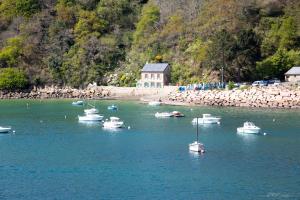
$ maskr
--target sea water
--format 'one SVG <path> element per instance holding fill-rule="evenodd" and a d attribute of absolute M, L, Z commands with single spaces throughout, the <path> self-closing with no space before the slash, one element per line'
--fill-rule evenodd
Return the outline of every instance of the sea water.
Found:
<path fill-rule="evenodd" d="M 300 110 L 294 110 L 202 107 L 187 107 L 165 106 L 153 107 L 137 102 L 115 101 L 90 101 L 89 103 L 96 106 L 105 117 L 116 116 L 121 118 L 125 123 L 126 128 L 113 131 L 103 129 L 101 123 L 78 123 L 78 115 L 83 115 L 83 109 L 88 106 L 71 106 L 71 100 L 1 100 L 0 105 L 0 126 L 12 126 L 14 133 L 0 135 L 0 199 L 44 200 L 125 199 L 300 199 Z M 196 139 L 196 127 L 191 124 L 192 118 L 208 113 L 222 117 L 222 124 L 199 126 L 199 138 L 206 148 L 206 153 L 202 155 L 189 152 L 188 145 Z M 268 135 L 241 135 L 236 133 L 236 128 L 242 125 L 246 121 L 252 121 Z M 176 118 L 158 119 L 154 117 L 155 112 L 170 111 L 177 110 L 185 114 L 185 118 Z M 120 110 L 116 111 L 107 110 L 108 105 L 116 104 Z"/>

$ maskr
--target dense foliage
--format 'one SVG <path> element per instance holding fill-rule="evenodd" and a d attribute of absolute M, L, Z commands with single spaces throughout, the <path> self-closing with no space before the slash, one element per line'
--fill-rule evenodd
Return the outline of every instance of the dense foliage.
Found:
<path fill-rule="evenodd" d="M 100 84 L 108 84 L 133 86 L 138 79 L 140 70 L 146 62 L 169 62 L 172 67 L 172 82 L 183 84 L 204 81 L 220 81 L 220 70 L 224 69 L 225 81 L 249 81 L 260 78 L 283 78 L 284 73 L 293 66 L 300 64 L 300 2 L 295 0 L 179 0 L 44 0 L 0 0 L 0 68 L 22 69 L 33 85 L 54 84 L 81 87 L 95 81 Z"/>
<path fill-rule="evenodd" d="M 0 70 L 0 89 L 3 90 L 10 90 L 21 89 L 25 89 L 28 85 L 28 80 L 24 73 L 20 70 L 15 68 L 7 68 Z"/>

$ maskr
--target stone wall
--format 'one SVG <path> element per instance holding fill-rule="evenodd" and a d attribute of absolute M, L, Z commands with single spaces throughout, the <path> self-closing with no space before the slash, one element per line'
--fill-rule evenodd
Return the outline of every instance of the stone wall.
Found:
<path fill-rule="evenodd" d="M 83 99 L 96 98 L 100 98 L 109 97 L 109 92 L 100 87 L 92 87 L 85 89 L 76 89 L 68 87 L 61 88 L 53 86 L 52 87 L 36 88 L 31 89 L 31 90 L 15 92 L 0 91 L 0 99 L 20 99 L 24 98 L 29 99 L 44 99 L 65 98 L 74 98 Z"/>
<path fill-rule="evenodd" d="M 169 94 L 167 101 L 172 102 L 175 104 L 181 103 L 185 103 L 197 105 L 220 106 L 250 107 L 258 107 L 281 108 L 300 108 L 300 87 L 294 86 L 287 86 L 281 85 L 279 86 L 255 87 L 251 87 L 247 89 L 221 90 L 200 91 L 196 91 L 174 92 Z"/>
<path fill-rule="evenodd" d="M 21 98 L 30 99 L 52 99 L 63 98 L 86 99 L 98 99 L 102 98 L 123 99 L 135 99 L 137 100 L 141 98 L 147 97 L 151 97 L 155 96 L 158 100 L 162 96 L 167 97 L 170 92 L 176 91 L 176 87 L 169 86 L 162 88 L 146 88 L 124 87 L 102 86 L 90 86 L 84 89 L 76 89 L 68 87 L 61 88 L 54 86 L 49 87 L 39 88 L 34 88 L 30 90 L 25 91 L 13 92 L 0 91 L 0 99 L 23 99 Z"/>

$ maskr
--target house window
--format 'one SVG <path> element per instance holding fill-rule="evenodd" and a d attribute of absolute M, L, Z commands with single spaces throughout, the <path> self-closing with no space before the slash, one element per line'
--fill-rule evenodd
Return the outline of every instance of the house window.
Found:
<path fill-rule="evenodd" d="M 157 79 L 160 80 L 160 74 L 157 74 Z"/>
<path fill-rule="evenodd" d="M 144 85 L 144 87 L 147 87 L 145 88 L 149 87 L 149 83 L 147 82 L 145 82 Z"/>
<path fill-rule="evenodd" d="M 146 80 L 148 78 L 148 74 L 146 74 L 144 76 Z"/>
<path fill-rule="evenodd" d="M 155 87 L 155 82 L 151 82 L 151 87 Z"/>
<path fill-rule="evenodd" d="M 157 83 L 157 88 L 161 88 L 162 87 L 161 83 Z"/>
<path fill-rule="evenodd" d="M 154 74 L 151 74 L 151 79 L 154 79 Z"/>

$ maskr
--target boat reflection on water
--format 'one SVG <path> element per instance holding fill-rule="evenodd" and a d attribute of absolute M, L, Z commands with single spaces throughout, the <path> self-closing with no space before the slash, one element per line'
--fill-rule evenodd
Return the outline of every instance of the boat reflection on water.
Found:
<path fill-rule="evenodd" d="M 194 158 L 199 159 L 203 157 L 203 156 L 200 155 L 204 155 L 204 152 L 203 152 L 189 151 L 189 154 L 191 158 Z"/>
<path fill-rule="evenodd" d="M 252 142 L 254 142 L 256 140 L 259 135 L 257 134 L 249 134 L 239 133 L 238 131 L 237 135 L 241 138 L 243 138 L 241 139 L 247 143 Z"/>
<path fill-rule="evenodd" d="M 102 129 L 106 132 L 114 133 L 118 133 L 123 131 L 123 129 L 117 128 L 112 128 L 102 127 Z"/>
<path fill-rule="evenodd" d="M 80 125 L 81 124 L 84 125 L 88 127 L 100 127 L 103 125 L 98 121 L 78 121 Z"/>

